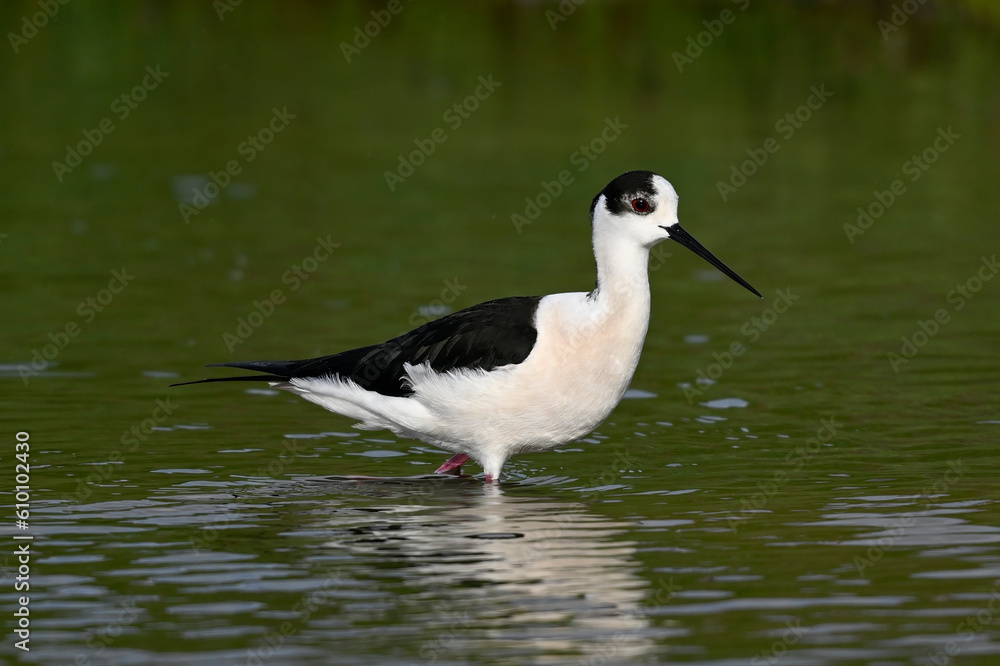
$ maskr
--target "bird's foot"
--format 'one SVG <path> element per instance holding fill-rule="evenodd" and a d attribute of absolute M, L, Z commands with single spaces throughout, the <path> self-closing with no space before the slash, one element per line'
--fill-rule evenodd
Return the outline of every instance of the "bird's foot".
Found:
<path fill-rule="evenodd" d="M 461 474 L 461 466 L 469 460 L 470 456 L 466 454 L 456 454 L 449 459 L 436 470 L 435 473 L 449 474 L 456 475 L 456 476 Z"/>

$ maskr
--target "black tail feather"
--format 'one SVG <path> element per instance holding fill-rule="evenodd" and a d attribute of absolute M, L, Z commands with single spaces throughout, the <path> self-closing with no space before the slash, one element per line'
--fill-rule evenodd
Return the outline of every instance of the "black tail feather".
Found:
<path fill-rule="evenodd" d="M 290 378 L 276 375 L 249 375 L 247 376 L 228 377 L 218 378 L 212 378 L 186 382 L 171 384 L 170 387 L 180 386 L 203 383 L 242 381 L 256 381 L 279 382 L 286 381 Z"/>
<path fill-rule="evenodd" d="M 248 362 L 230 362 L 210 364 L 204 367 L 229 367 L 260 372 L 265 372 L 284 377 L 286 379 L 296 375 L 296 370 L 306 362 L 302 361 L 250 361 Z"/>
<path fill-rule="evenodd" d="M 232 377 L 212 378 L 180 383 L 171 384 L 170 387 L 202 383 L 244 381 L 259 381 L 276 382 L 287 381 L 292 377 L 296 376 L 295 370 L 297 365 L 301 365 L 302 361 L 254 361 L 250 362 L 235 362 L 210 364 L 205 367 L 231 367 L 267 373 L 263 375 L 253 375 Z"/>

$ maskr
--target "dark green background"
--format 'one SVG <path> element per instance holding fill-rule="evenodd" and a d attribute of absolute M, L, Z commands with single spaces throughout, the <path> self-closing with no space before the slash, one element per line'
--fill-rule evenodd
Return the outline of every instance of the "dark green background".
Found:
<path fill-rule="evenodd" d="M 992 3 L 928 3 L 884 39 L 877 22 L 892 17 L 893 4 L 750 2 L 586 2 L 552 30 L 548 3 L 412 1 L 348 63 L 340 47 L 386 3 L 242 3 L 220 18 L 210 2 L 73 2 L 15 52 L 6 37 L 0 48 L 0 387 L 5 441 L 0 456 L 13 474 L 14 432 L 32 436 L 32 652 L 16 652 L 9 633 L 0 654 L 32 663 L 246 663 L 253 655 L 275 664 L 506 663 L 748 662 L 781 641 L 790 621 L 808 629 L 779 664 L 919 663 L 955 639 L 963 663 L 988 663 L 1000 649 L 993 623 L 964 640 L 960 622 L 987 607 L 998 580 L 998 281 L 990 280 L 959 310 L 948 295 L 1000 249 L 1000 79 L 997 11 Z M 656 170 L 675 184 L 683 226 L 766 295 L 760 302 L 675 244 L 655 250 L 651 327 L 633 388 L 653 397 L 626 400 L 594 437 L 554 452 L 512 459 L 499 491 L 477 481 L 354 484 L 318 479 L 354 474 L 396 478 L 431 472 L 444 454 L 382 433 L 350 433 L 351 422 L 286 394 L 246 393 L 240 384 L 167 389 L 167 383 L 206 376 L 203 363 L 266 358 L 303 358 L 379 341 L 437 314 L 501 296 L 591 289 L 594 277 L 586 212 L 592 196 L 617 174 L 635 168 Z M 178 208 L 188 179 L 225 169 L 231 159 L 242 168 L 217 201 L 186 223 Z M 107 116 L 116 128 L 60 183 L 51 166 Z M 448 136 L 405 182 L 390 190 L 384 175 L 440 127 Z M 567 169 L 574 181 L 519 234 L 510 218 Z M 780 147 L 725 201 L 717 184 L 772 136 Z M 851 244 L 844 228 L 901 178 L 907 190 Z M 896 373 L 887 358 L 942 308 L 950 318 Z M 70 324 L 80 329 L 48 367 L 25 383 L 17 370 Z M 223 338 L 278 288 L 285 300 L 232 351 Z M 250 163 L 238 147 L 266 126 L 276 107 L 296 116 Z M 736 18 L 680 72 L 674 57 L 726 9 Z M 949 128 L 960 137 L 914 182 L 903 166 Z M 111 104 L 143 80 L 148 66 L 169 73 L 125 118 Z M 479 76 L 501 84 L 457 128 L 443 115 L 480 86 Z M 106 288 L 115 269 L 135 277 L 101 312 L 85 317 L 77 307 Z M 296 290 L 283 276 L 314 253 L 318 237 L 339 245 Z M 821 86 L 833 95 L 790 135 L 777 124 Z M 608 118 L 628 126 L 581 172 L 578 150 L 600 135 Z M 17 31 L 39 5 L 17 1 L 0 7 L 2 33 Z M 712 386 L 696 383 L 735 342 L 747 346 Z M 761 332 L 778 289 L 799 297 Z M 281 635 L 278 653 L 256 652 L 267 636 Z M 739 398 L 742 409 L 700 403 Z M 826 419 L 837 428 L 811 444 Z"/>

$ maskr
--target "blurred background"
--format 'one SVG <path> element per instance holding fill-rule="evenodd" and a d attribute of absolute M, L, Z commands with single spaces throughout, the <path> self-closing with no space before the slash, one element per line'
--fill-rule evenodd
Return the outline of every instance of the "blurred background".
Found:
<path fill-rule="evenodd" d="M 33 548 L 31 653 L 4 642 L 0 657 L 34 663 L 618 663 L 641 662 L 830 664 L 991 663 L 1000 647 L 990 602 L 1000 579 L 996 445 L 1000 439 L 997 251 L 1000 247 L 1000 6 L 990 0 L 877 2 L 408 1 L 308 2 L 34 0 L 0 6 L 0 337 L 1 459 L 14 469 L 14 433 L 30 433 Z M 653 169 L 675 184 L 683 226 L 766 296 L 758 301 L 690 253 L 665 242 L 651 256 L 653 312 L 644 354 L 628 398 L 594 436 L 555 452 L 513 459 L 502 489 L 484 489 L 480 478 L 436 483 L 402 479 L 434 471 L 442 453 L 416 442 L 351 430 L 348 420 L 266 387 L 166 385 L 215 375 L 204 363 L 317 356 L 386 339 L 450 311 L 500 296 L 590 290 L 594 277 L 587 213 L 591 199 L 614 177 L 630 169 Z M 397 482 L 355 485 L 345 475 L 373 475 Z M 13 585 L 11 556 L 6 557 L 4 585 Z"/>

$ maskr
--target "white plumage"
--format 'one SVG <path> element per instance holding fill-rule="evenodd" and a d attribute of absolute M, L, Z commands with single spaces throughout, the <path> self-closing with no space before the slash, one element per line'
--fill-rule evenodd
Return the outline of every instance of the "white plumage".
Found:
<path fill-rule="evenodd" d="M 387 429 L 400 436 L 419 439 L 457 454 L 438 471 L 458 469 L 468 455 L 482 464 L 488 482 L 499 478 L 504 463 L 515 454 L 548 450 L 585 435 L 602 423 L 624 396 L 638 363 L 649 320 L 650 300 L 647 265 L 650 247 L 672 237 L 705 258 L 752 291 L 757 292 L 686 233 L 677 222 L 677 195 L 668 181 L 652 172 L 628 172 L 611 182 L 593 201 L 591 216 L 597 279 L 595 291 L 549 295 L 537 299 L 537 307 L 510 309 L 515 299 L 500 299 L 445 317 L 380 346 L 305 361 L 223 364 L 273 373 L 261 378 L 330 410 L 357 420 L 359 429 Z M 380 384 L 372 383 L 372 356 L 379 351 L 382 361 Z M 512 344 L 507 348 L 503 333 L 510 328 Z M 480 320 L 484 335 L 477 337 L 475 327 Z M 361 352 L 368 352 L 363 361 L 356 361 Z M 385 389 L 387 378 L 397 381 Z"/>

